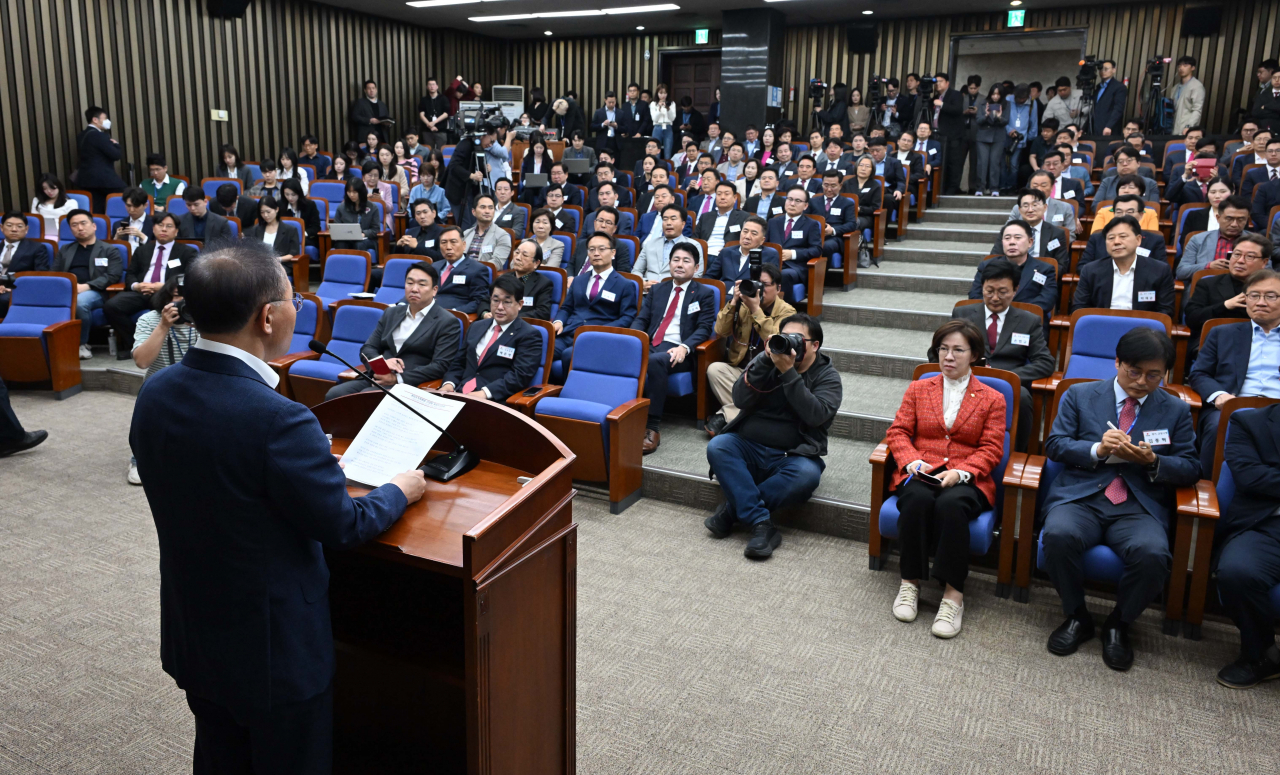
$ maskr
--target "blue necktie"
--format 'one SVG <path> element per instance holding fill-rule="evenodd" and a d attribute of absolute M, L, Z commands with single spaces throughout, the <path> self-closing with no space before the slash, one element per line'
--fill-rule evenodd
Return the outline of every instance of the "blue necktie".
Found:
<path fill-rule="evenodd" d="M 1109 79 L 1103 82 L 1099 90 L 1097 98 L 1099 100 L 1104 93 L 1109 83 Z"/>

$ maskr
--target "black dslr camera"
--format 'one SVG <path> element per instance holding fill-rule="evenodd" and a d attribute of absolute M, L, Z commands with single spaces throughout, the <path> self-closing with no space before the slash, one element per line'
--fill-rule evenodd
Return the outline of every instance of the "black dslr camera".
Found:
<path fill-rule="evenodd" d="M 0 286 L 12 289 L 15 287 L 15 274 L 11 272 L 7 273 L 0 273 Z"/>
<path fill-rule="evenodd" d="M 802 334 L 794 333 L 781 333 L 771 336 L 768 341 L 768 347 L 770 352 L 781 355 L 791 354 L 797 358 L 803 357 L 805 350 L 805 338 Z"/>
<path fill-rule="evenodd" d="M 825 95 L 828 87 L 826 83 L 819 79 L 811 79 L 809 86 L 809 98 L 816 102 L 821 102 Z"/>
<path fill-rule="evenodd" d="M 750 275 L 749 279 L 741 281 L 739 285 L 739 292 L 741 296 L 756 298 L 761 290 L 760 282 L 761 274 L 762 252 L 759 248 L 748 252 L 748 264 Z"/>
<path fill-rule="evenodd" d="M 185 276 L 180 274 L 176 278 L 176 285 L 175 292 L 183 298 L 173 303 L 179 317 L 179 322 L 192 325 L 194 322 L 186 308 L 184 280 Z"/>

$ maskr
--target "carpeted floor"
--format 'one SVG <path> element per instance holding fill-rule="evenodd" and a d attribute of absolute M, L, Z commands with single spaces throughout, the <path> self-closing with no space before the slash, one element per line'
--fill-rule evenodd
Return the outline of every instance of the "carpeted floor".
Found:
<path fill-rule="evenodd" d="M 1043 641 L 1060 616 L 1053 590 L 1037 586 L 1030 606 L 994 599 L 989 579 L 971 579 L 963 634 L 948 643 L 929 636 L 932 604 L 913 625 L 898 624 L 887 610 L 897 585 L 893 572 L 868 572 L 864 545 L 818 535 L 789 532 L 774 559 L 760 565 L 743 559 L 744 534 L 717 543 L 701 527 L 702 513 L 648 500 L 615 517 L 597 502 L 579 497 L 578 772 L 583 773 L 1001 773 L 1270 773 L 1280 759 L 1280 682 L 1245 693 L 1219 688 L 1211 677 L 1237 648 L 1234 630 L 1209 624 L 1202 643 L 1164 637 L 1153 614 L 1136 628 L 1137 664 L 1127 675 L 1103 667 L 1095 640 L 1070 659 L 1047 654 Z M 188 770 L 192 725 L 181 695 L 159 668 L 156 541 L 142 491 L 124 483 L 131 398 L 109 393 L 87 393 L 59 404 L 39 394 L 16 394 L 14 408 L 29 428 L 48 428 L 52 439 L 35 451 L 0 461 L 0 773 L 176 773 Z M 198 465 L 200 450 L 185 452 Z"/>

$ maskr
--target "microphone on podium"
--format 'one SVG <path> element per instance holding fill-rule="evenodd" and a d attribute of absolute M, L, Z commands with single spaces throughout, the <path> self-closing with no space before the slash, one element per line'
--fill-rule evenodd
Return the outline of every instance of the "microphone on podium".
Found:
<path fill-rule="evenodd" d="M 442 482 L 446 482 L 471 470 L 480 462 L 479 456 L 465 447 L 444 428 L 438 425 L 380 384 L 370 376 L 371 368 L 365 355 L 361 352 L 360 356 L 368 371 L 358 369 L 329 349 L 319 340 L 313 339 L 309 344 L 310 349 L 319 354 L 328 354 L 353 371 L 361 378 L 377 388 L 448 438 L 455 448 L 452 452 L 436 456 L 419 467 L 426 477 Z"/>

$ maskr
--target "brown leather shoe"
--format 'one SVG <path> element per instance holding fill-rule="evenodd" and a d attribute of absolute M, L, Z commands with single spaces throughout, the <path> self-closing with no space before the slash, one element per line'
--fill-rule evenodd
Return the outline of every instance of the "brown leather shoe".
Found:
<path fill-rule="evenodd" d="M 660 432 L 646 428 L 642 449 L 643 454 L 649 454 L 657 450 L 660 444 Z"/>

